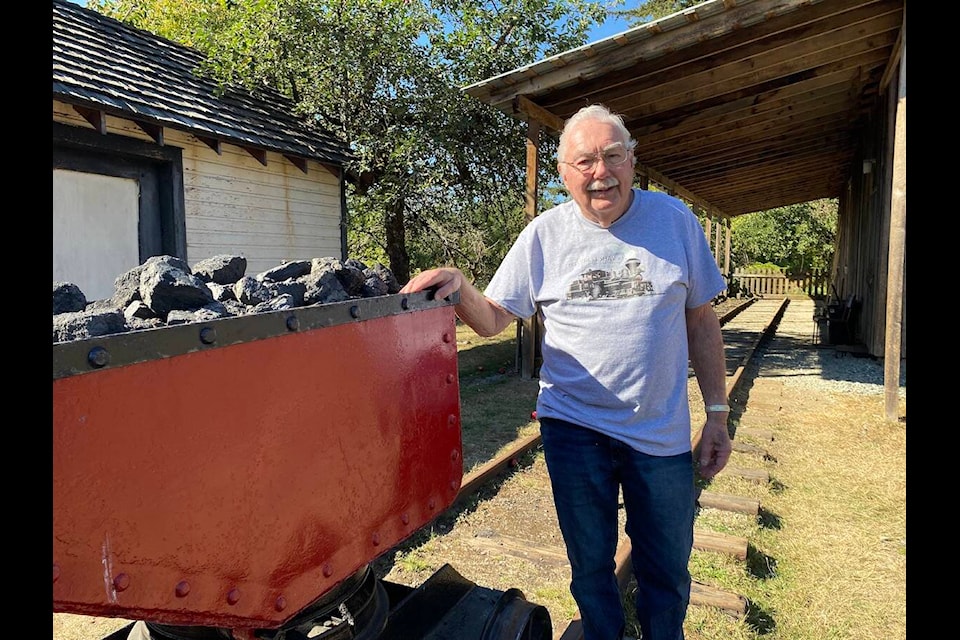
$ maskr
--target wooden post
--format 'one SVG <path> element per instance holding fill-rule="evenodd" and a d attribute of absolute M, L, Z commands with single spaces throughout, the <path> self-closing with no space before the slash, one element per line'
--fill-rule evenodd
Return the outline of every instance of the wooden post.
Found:
<path fill-rule="evenodd" d="M 721 248 L 721 231 L 723 223 L 722 219 L 718 219 L 717 223 L 715 226 L 715 236 L 713 245 L 715 261 L 718 267 L 721 265 L 720 246 Z"/>
<path fill-rule="evenodd" d="M 538 175 L 539 161 L 539 141 L 540 125 L 538 121 L 532 119 L 528 122 L 526 142 L 526 171 L 525 214 L 528 224 L 537 214 Z M 524 379 L 532 379 L 536 372 L 535 367 L 536 353 L 539 340 L 536 317 L 524 320 L 518 320 L 518 347 L 520 351 L 520 376 Z"/>
<path fill-rule="evenodd" d="M 649 190 L 649 175 L 644 171 L 638 171 L 635 173 L 634 182 L 639 188 L 643 190 Z"/>
<path fill-rule="evenodd" d="M 729 275 L 730 271 L 731 245 L 731 221 L 729 217 L 724 220 L 725 234 L 725 246 L 723 271 L 724 275 Z"/>
<path fill-rule="evenodd" d="M 902 48 L 900 57 L 898 102 L 896 111 L 893 162 L 893 174 L 890 209 L 891 214 L 888 251 L 886 323 L 884 361 L 885 419 L 889 422 L 898 422 L 898 407 L 904 286 L 904 265 L 906 210 L 906 9 L 904 5 L 904 15 L 901 33 Z"/>

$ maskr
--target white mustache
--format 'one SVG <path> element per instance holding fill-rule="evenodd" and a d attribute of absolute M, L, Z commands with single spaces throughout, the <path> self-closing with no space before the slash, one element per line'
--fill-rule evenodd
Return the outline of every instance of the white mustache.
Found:
<path fill-rule="evenodd" d="M 618 186 L 619 184 L 619 180 L 612 176 L 605 179 L 599 180 L 595 180 L 587 186 L 587 191 L 602 190 Z"/>

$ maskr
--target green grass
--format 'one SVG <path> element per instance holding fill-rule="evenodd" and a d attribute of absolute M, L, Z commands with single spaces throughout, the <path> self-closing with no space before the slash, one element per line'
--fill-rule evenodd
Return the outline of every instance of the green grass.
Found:
<path fill-rule="evenodd" d="M 537 380 L 522 380 L 516 371 L 516 331 L 512 326 L 497 336 L 483 339 L 464 325 L 458 325 L 457 332 L 464 474 L 468 473 L 478 465 L 487 462 L 518 438 L 538 428 L 531 416 L 536 407 Z"/>

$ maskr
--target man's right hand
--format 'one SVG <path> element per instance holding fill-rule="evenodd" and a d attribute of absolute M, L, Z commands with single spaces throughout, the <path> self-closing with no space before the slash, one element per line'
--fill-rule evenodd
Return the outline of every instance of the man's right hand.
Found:
<path fill-rule="evenodd" d="M 436 287 L 435 297 L 442 299 L 461 289 L 466 279 L 460 270 L 452 267 L 445 267 L 424 271 L 415 276 L 405 285 L 401 289 L 399 293 L 412 293 Z"/>
<path fill-rule="evenodd" d="M 482 337 L 497 335 L 516 319 L 512 314 L 484 296 L 464 275 L 459 269 L 451 267 L 441 267 L 422 272 L 414 277 L 401 289 L 399 293 L 411 293 L 435 287 L 435 298 L 442 299 L 460 290 L 460 298 L 455 307 L 458 317 Z"/>

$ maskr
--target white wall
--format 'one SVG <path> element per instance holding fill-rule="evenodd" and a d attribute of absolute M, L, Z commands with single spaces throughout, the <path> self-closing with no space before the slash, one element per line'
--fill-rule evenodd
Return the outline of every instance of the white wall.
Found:
<path fill-rule="evenodd" d="M 224 144 L 220 156 L 207 146 L 189 145 L 183 134 L 170 134 L 168 143 L 184 147 L 184 189 L 186 205 L 187 248 L 190 262 L 221 253 L 241 253 L 248 259 L 248 275 L 278 266 L 285 260 L 332 256 L 341 258 L 340 237 L 340 195 L 338 179 L 317 163 L 311 163 L 306 175 L 279 154 L 267 153 L 268 165 L 264 166 L 240 148 Z"/>
<path fill-rule="evenodd" d="M 139 264 L 138 215 L 139 183 L 132 179 L 53 169 L 53 280 L 74 283 L 81 289 L 89 301 L 108 298 L 113 294 L 115 278 Z"/>

